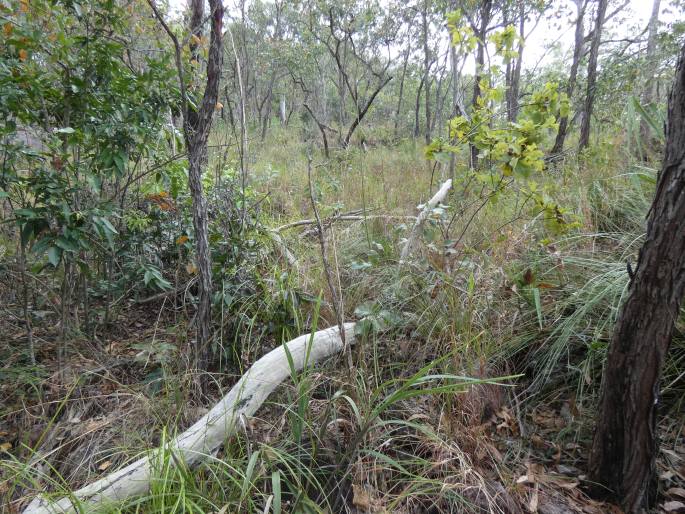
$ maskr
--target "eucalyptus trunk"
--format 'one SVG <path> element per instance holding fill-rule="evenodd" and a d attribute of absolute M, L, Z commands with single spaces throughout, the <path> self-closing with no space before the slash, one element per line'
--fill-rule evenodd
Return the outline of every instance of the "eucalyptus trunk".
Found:
<path fill-rule="evenodd" d="M 570 101 L 574 92 L 577 80 L 577 75 L 580 61 L 583 54 L 584 46 L 584 18 L 587 0 L 575 0 L 577 15 L 575 26 L 574 50 L 572 63 L 569 75 L 566 91 L 567 95 Z M 568 116 L 562 116 L 559 120 L 559 127 L 554 145 L 551 151 L 552 155 L 562 153 L 569 126 L 569 121 Z"/>
<path fill-rule="evenodd" d="M 582 150 L 589 146 L 591 123 L 596 93 L 597 73 L 597 67 L 602 31 L 608 3 L 608 0 L 599 0 L 597 10 L 594 31 L 591 44 L 589 61 L 587 71 L 587 86 L 579 142 L 579 149 Z"/>
<path fill-rule="evenodd" d="M 659 19 L 659 13 L 661 0 L 653 0 L 652 11 L 648 27 L 648 38 L 645 56 L 645 85 L 641 100 L 643 105 L 647 106 L 653 103 L 656 98 L 656 78 L 655 76 L 657 68 L 656 55 L 656 48 Z M 652 136 L 647 120 L 641 119 L 640 132 L 642 139 L 645 143 L 651 142 Z"/>
<path fill-rule="evenodd" d="M 655 459 L 657 452 L 656 432 L 661 374 L 685 291 L 685 45 L 681 53 L 675 81 L 670 95 L 665 154 L 657 184 L 655 197 L 649 213 L 645 241 L 641 250 L 636 271 L 630 283 L 627 298 L 621 310 L 610 344 L 604 373 L 600 403 L 589 464 L 590 480 L 601 485 L 597 492 L 619 502 L 627 514 L 642 512 L 655 498 Z"/>
<path fill-rule="evenodd" d="M 195 110 L 186 105 L 184 115 L 184 133 L 189 163 L 189 185 L 192 201 L 192 214 L 195 242 L 196 260 L 199 282 L 199 290 L 196 323 L 196 336 L 194 361 L 197 370 L 206 371 L 209 363 L 209 346 L 212 335 L 211 310 L 212 277 L 211 273 L 212 265 L 208 239 L 208 220 L 207 205 L 202 186 L 202 174 L 207 162 L 207 143 L 214 113 L 217 104 L 223 56 L 222 41 L 223 7 L 221 0 L 209 0 L 211 32 L 206 74 L 206 84 L 200 107 Z M 191 32 L 199 37 L 204 19 L 204 0 L 191 0 Z M 191 54 L 196 54 L 199 49 L 191 46 Z"/>

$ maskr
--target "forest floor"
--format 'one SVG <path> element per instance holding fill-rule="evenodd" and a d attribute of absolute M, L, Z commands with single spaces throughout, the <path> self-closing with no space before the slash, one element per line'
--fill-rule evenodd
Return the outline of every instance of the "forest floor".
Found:
<path fill-rule="evenodd" d="M 457 220 L 452 233 L 463 233 L 458 264 L 445 258 L 434 246 L 444 224 L 436 220 L 437 231 L 426 234 L 413 264 L 400 271 L 396 258 L 404 220 L 439 182 L 412 148 L 380 149 L 328 167 L 319 174 L 315 186 L 326 201 L 325 217 L 352 212 L 369 214 L 367 222 L 331 223 L 328 242 L 334 249 L 334 268 L 342 290 L 346 320 L 370 320 L 372 329 L 355 348 L 353 369 L 337 357 L 324 366 L 304 371 L 296 383 L 285 383 L 211 462 L 190 474 L 175 474 L 143 501 L 111 512 L 266 512 L 276 493 L 275 476 L 282 477 L 282 509 L 286 512 L 460 512 L 619 513 L 619 508 L 589 499 L 584 475 L 603 356 L 613 315 L 626 282 L 625 257 L 634 251 L 650 190 L 624 174 L 573 169 L 562 171 L 573 210 L 584 217 L 577 233 L 549 242 L 531 219 L 513 219 L 516 208 L 506 204 L 482 211 L 474 226 Z M 235 382 L 245 368 L 278 343 L 272 326 L 285 307 L 291 334 L 335 324 L 331 295 L 327 292 L 315 236 L 305 234 L 312 226 L 298 226 L 283 232 L 286 245 L 298 258 L 298 273 L 290 272 L 276 250 L 255 266 L 263 275 L 270 298 L 259 300 L 274 317 L 232 326 L 233 359 L 215 366 L 206 396 L 197 392 L 185 358 L 192 335 L 192 309 L 181 294 L 143 303 L 136 298 L 122 298 L 114 320 L 90 333 L 69 333 L 64 356 L 58 303 L 33 313 L 36 365 L 15 349 L 25 344 L 27 333 L 13 283 L 3 283 L 0 322 L 0 451 L 0 512 L 19 512 L 36 490 L 68 491 L 102 476 L 193 423 Z M 680 360 L 685 354 L 681 327 L 666 375 L 657 467 L 659 496 L 655 512 L 685 512 L 685 445 Z M 280 149 L 278 158 L 265 151 L 254 166 L 257 189 L 272 196 L 263 212 L 272 228 L 311 217 L 305 174 L 287 171 L 305 169 L 302 153 Z M 428 371 L 484 379 L 484 384 L 399 398 L 378 419 L 368 419 L 374 407 L 397 391 L 398 383 Z M 502 384 L 488 381 L 509 376 Z"/>

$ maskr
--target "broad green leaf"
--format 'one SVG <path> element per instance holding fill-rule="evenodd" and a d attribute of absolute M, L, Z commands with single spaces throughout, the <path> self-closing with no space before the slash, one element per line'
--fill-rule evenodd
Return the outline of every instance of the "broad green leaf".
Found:
<path fill-rule="evenodd" d="M 48 261 L 56 268 L 59 264 L 62 255 L 62 251 L 59 247 L 55 246 L 50 246 L 47 251 Z"/>

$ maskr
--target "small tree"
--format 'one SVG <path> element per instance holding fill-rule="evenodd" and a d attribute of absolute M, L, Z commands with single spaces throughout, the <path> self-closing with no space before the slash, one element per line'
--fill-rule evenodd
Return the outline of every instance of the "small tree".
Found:
<path fill-rule="evenodd" d="M 186 82 L 186 75 L 182 60 L 182 46 L 174 32 L 167 25 L 153 0 L 147 0 L 155 16 L 173 42 L 181 97 L 184 136 L 187 149 L 189 166 L 188 181 L 193 205 L 192 214 L 195 236 L 196 256 L 199 279 L 199 294 L 197 320 L 197 339 L 195 349 L 195 365 L 200 370 L 207 370 L 209 355 L 209 344 L 211 337 L 211 293 L 212 289 L 211 260 L 208 239 L 208 221 L 207 206 L 202 186 L 202 169 L 207 163 L 207 145 L 213 114 L 217 106 L 220 77 L 223 60 L 223 36 L 222 31 L 224 8 L 221 0 L 209 0 L 210 12 L 208 18 L 211 26 L 206 68 L 206 82 L 201 98 L 195 98 Z M 204 0 L 191 0 L 190 5 L 191 10 L 190 27 L 190 60 L 192 65 L 198 63 L 202 41 L 202 27 L 205 20 L 204 7 Z"/>
<path fill-rule="evenodd" d="M 598 493 L 620 502 L 626 513 L 640 512 L 653 498 L 655 457 L 657 452 L 656 429 L 660 377 L 685 289 L 685 45 L 681 51 L 676 77 L 669 99 L 666 147 L 662 169 L 657 182 L 656 194 L 648 216 L 647 232 L 635 273 L 631 280 L 627 299 L 621 310 L 611 342 L 605 368 L 599 409 L 589 465 L 591 479 L 604 487 Z"/>

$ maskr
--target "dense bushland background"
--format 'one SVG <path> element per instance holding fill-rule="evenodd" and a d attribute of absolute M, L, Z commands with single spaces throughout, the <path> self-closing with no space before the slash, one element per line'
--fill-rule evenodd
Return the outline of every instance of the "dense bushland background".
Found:
<path fill-rule="evenodd" d="M 640 248 L 662 154 L 667 97 L 683 36 L 682 5 L 655 1 L 652 17 L 632 26 L 631 3 L 599 1 L 244 1 L 226 4 L 219 94 L 202 170 L 212 279 L 209 357 L 200 367 L 195 356 L 201 287 L 181 99 L 185 95 L 191 112 L 199 105 L 208 76 L 209 25 L 193 35 L 187 6 L 132 0 L 83 1 L 1 0 L 0 5 L 0 447 L 0 511 L 17 512 L 40 490 L 60 496 L 123 464 L 189 426 L 261 355 L 298 335 L 349 320 L 358 321 L 351 367 L 343 357 L 293 376 L 221 450 L 196 469 L 175 466 L 171 452 L 159 460 L 150 494 L 110 508 L 112 512 L 607 512 L 617 508 L 588 498 L 584 473 L 607 345 Z M 680 317 L 664 373 L 661 396 L 658 512 L 685 509 L 683 418 L 685 339 Z M 450 196 L 432 210 L 406 260 L 398 258 L 421 207 L 448 178 L 454 182 Z M 575 34 L 547 47 L 526 45 L 532 30 Z M 152 4 L 179 41 L 179 63 Z M 473 387 L 454 377 L 484 379 Z"/>

